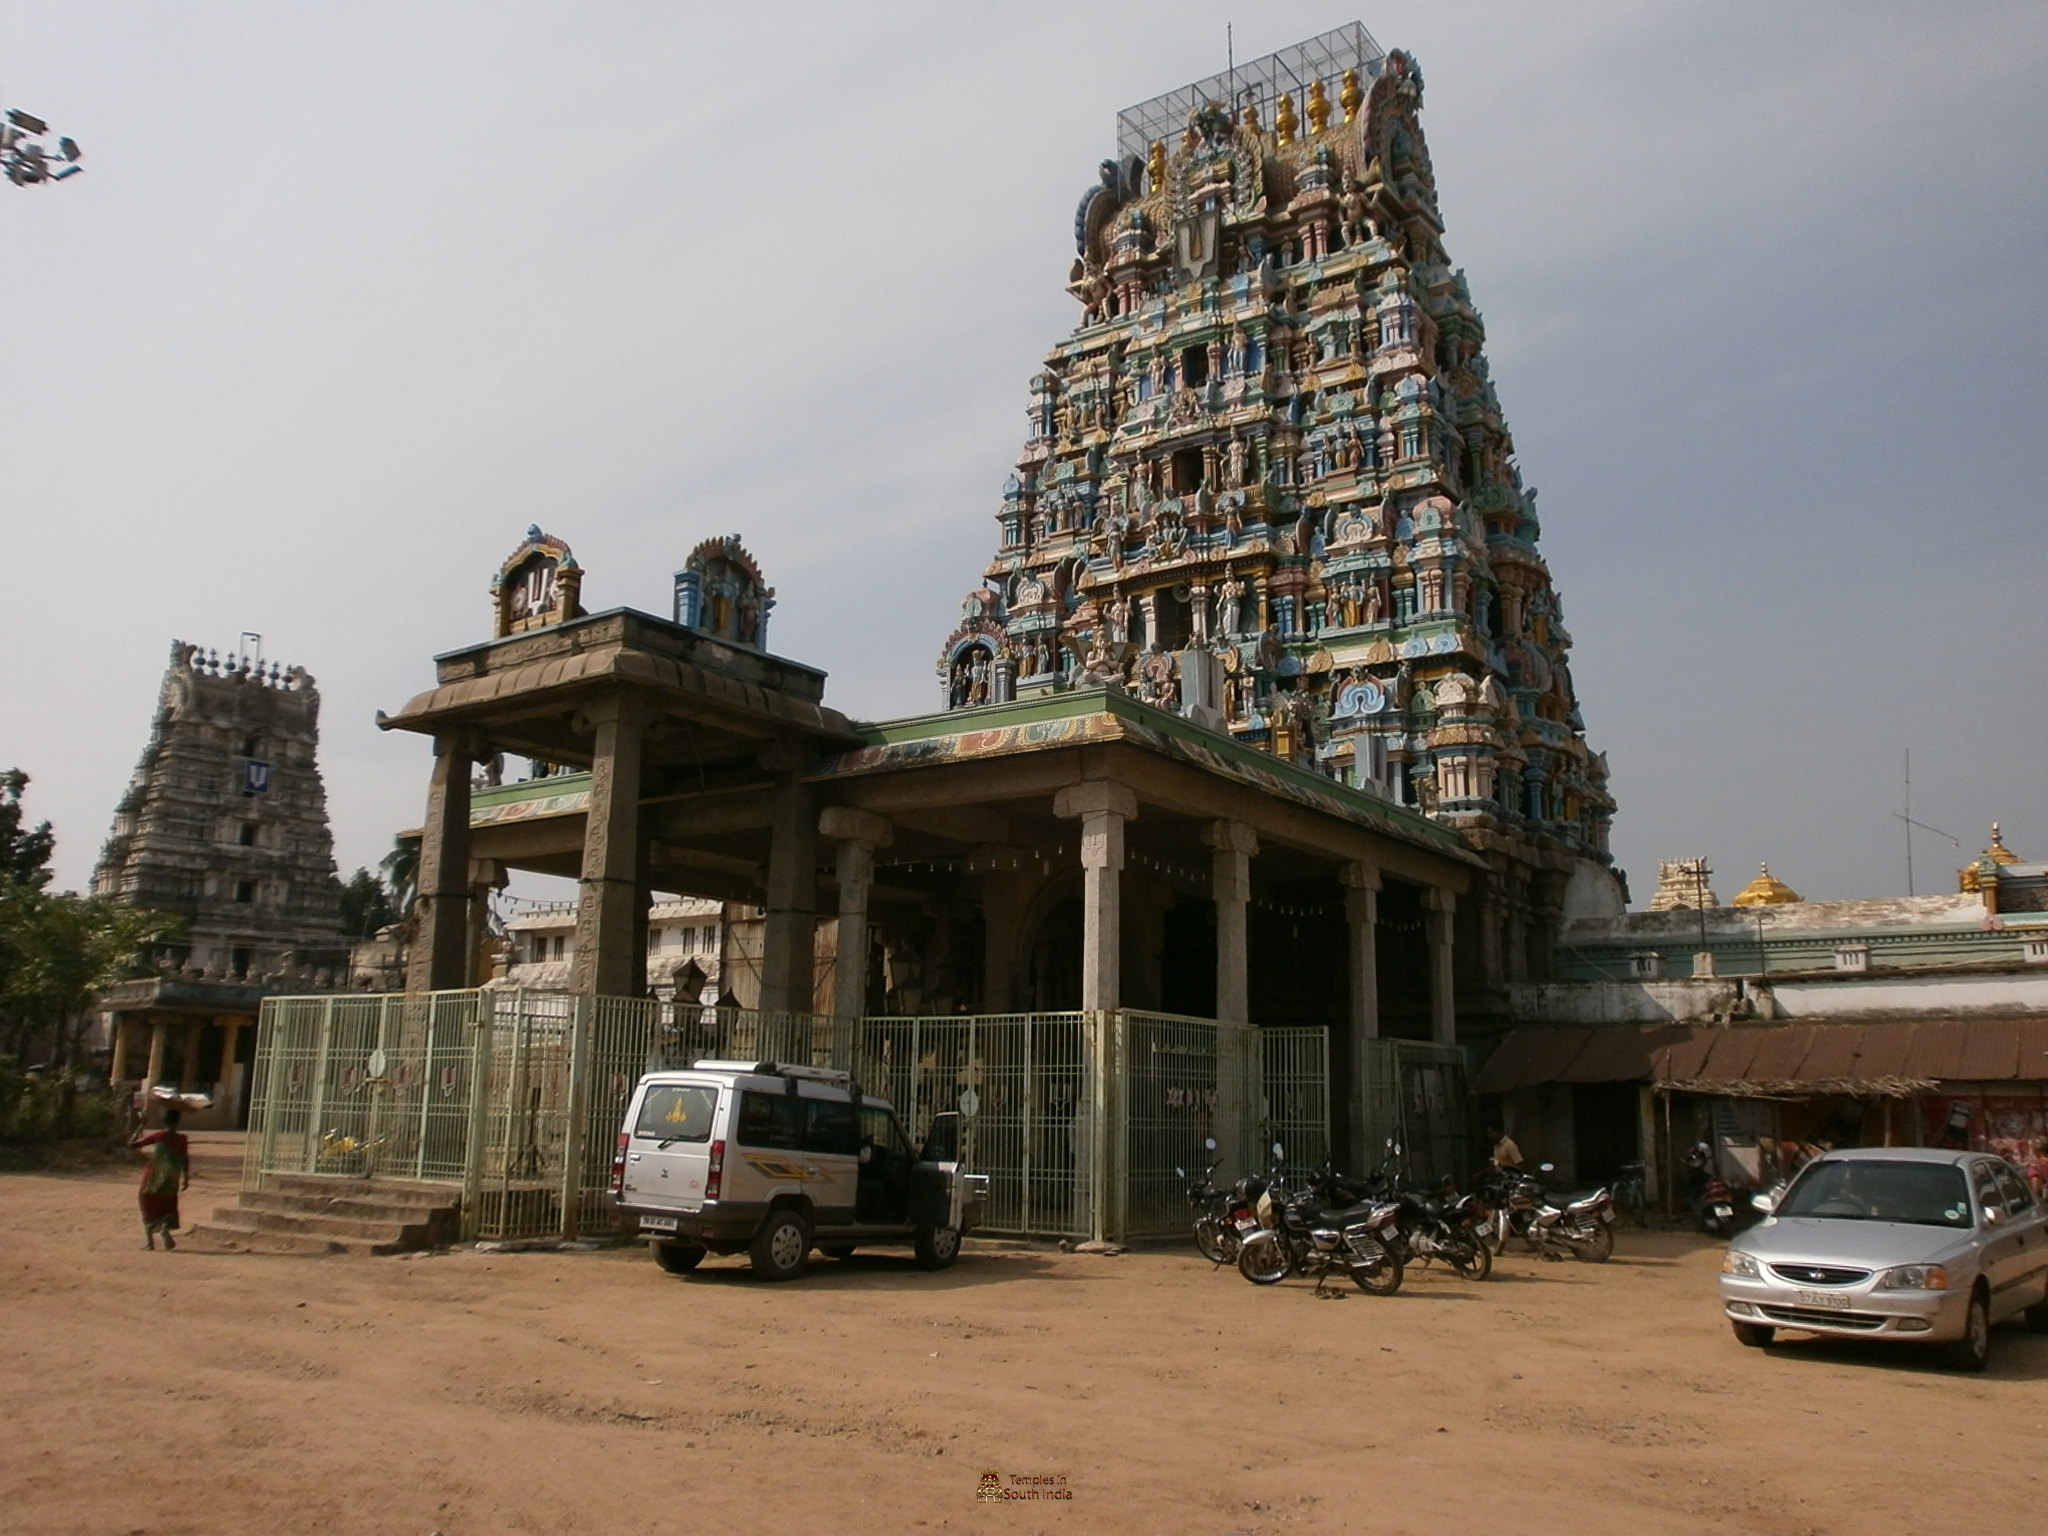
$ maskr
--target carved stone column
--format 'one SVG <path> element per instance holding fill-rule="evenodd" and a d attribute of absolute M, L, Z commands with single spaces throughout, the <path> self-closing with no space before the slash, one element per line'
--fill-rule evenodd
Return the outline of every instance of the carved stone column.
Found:
<path fill-rule="evenodd" d="M 466 965 L 469 941 L 468 886 L 472 746 L 465 731 L 438 734 L 417 875 L 415 909 L 419 919 L 408 959 L 406 990 L 416 992 L 461 988 L 467 986 Z"/>
<path fill-rule="evenodd" d="M 771 1012 L 810 1012 L 814 1005 L 816 896 L 816 837 L 818 821 L 814 791 L 790 768 L 777 787 L 772 824 L 764 922 L 760 1009 Z"/>
<path fill-rule="evenodd" d="M 1350 1084 L 1345 1122 L 1349 1129 L 1352 1167 L 1374 1166 L 1367 1115 L 1373 1099 L 1373 1073 L 1377 1055 L 1371 1045 L 1380 1035 L 1376 934 L 1377 899 L 1381 886 L 1380 872 L 1372 866 L 1353 862 L 1342 869 L 1348 937 L 1347 960 Z"/>
<path fill-rule="evenodd" d="M 1247 908 L 1251 892 L 1250 861 L 1258 852 L 1258 839 L 1252 827 L 1240 822 L 1219 819 L 1204 829 L 1203 839 L 1212 849 L 1212 894 L 1216 911 L 1216 946 L 1215 1017 L 1222 1022 L 1249 1023 Z"/>
<path fill-rule="evenodd" d="M 1424 903 L 1427 910 L 1427 938 L 1430 955 L 1431 1038 L 1440 1043 L 1455 1044 L 1457 1037 L 1454 984 L 1454 922 L 1456 894 L 1448 890 L 1433 888 L 1425 892 Z"/>
<path fill-rule="evenodd" d="M 866 1012 L 869 950 L 868 904 L 873 875 L 875 850 L 893 841 L 893 828 L 884 818 L 852 807 L 828 807 L 819 815 L 819 834 L 837 841 L 836 872 L 838 891 L 838 915 L 833 1014 L 841 1019 L 856 1019 Z"/>
<path fill-rule="evenodd" d="M 1121 1006 L 1121 872 L 1124 865 L 1124 824 L 1137 815 L 1136 797 L 1127 786 L 1104 780 L 1090 780 L 1061 789 L 1055 800 L 1055 815 L 1081 820 L 1081 861 L 1084 873 L 1084 917 L 1081 1006 L 1085 1010 L 1110 1010 Z"/>
<path fill-rule="evenodd" d="M 579 892 L 571 986 L 578 993 L 611 996 L 638 996 L 644 989 L 644 950 L 634 953 L 635 912 L 639 870 L 639 807 L 643 735 L 643 709 L 635 696 L 620 694 L 602 700 L 588 710 L 595 737 Z"/>

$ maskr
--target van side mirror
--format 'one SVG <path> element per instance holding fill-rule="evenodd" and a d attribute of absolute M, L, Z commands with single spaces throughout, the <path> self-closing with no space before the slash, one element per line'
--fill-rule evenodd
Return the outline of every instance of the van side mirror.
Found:
<path fill-rule="evenodd" d="M 961 1115 L 954 1111 L 946 1111 L 935 1115 L 929 1125 L 923 1147 L 919 1155 L 919 1161 L 929 1163 L 953 1163 L 959 1161 Z"/>
<path fill-rule="evenodd" d="M 1758 1192 L 1753 1194 L 1750 1201 L 1752 1208 L 1763 1214 L 1769 1214 L 1774 1210 L 1776 1201 L 1773 1195 L 1768 1192 Z"/>

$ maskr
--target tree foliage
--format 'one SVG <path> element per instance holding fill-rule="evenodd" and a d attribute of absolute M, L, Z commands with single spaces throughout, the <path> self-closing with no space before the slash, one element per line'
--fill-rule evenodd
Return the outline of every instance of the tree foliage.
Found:
<path fill-rule="evenodd" d="M 381 880 L 367 869 L 359 867 L 343 886 L 341 893 L 341 912 L 346 936 L 352 940 L 370 938 L 394 920 L 394 911 L 390 893 Z"/>
<path fill-rule="evenodd" d="M 108 899 L 47 891 L 54 838 L 48 822 L 23 831 L 21 797 L 29 777 L 16 769 L 0 774 L 0 1059 L 26 1066 L 32 1052 L 40 1051 L 53 1063 L 68 1066 L 74 1053 L 79 1021 L 96 993 L 115 982 L 147 971 L 149 950 L 181 936 L 183 920 Z"/>
<path fill-rule="evenodd" d="M 53 875 L 48 865 L 54 850 L 54 833 L 47 819 L 30 830 L 23 831 L 22 795 L 30 781 L 29 776 L 17 767 L 0 773 L 0 880 L 9 880 L 38 889 L 46 885 Z"/>

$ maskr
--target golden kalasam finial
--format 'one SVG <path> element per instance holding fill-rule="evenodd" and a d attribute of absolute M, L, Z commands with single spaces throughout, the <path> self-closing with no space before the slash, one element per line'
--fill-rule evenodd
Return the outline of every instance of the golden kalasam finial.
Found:
<path fill-rule="evenodd" d="M 1164 188 L 1166 179 L 1167 157 L 1163 141 L 1154 141 L 1151 146 L 1147 167 L 1150 191 L 1157 192 Z"/>
<path fill-rule="evenodd" d="M 1280 146 L 1287 146 L 1294 141 L 1298 125 L 1291 94 L 1283 92 L 1279 97 L 1275 122 L 1277 141 Z"/>
<path fill-rule="evenodd" d="M 1328 123 L 1331 110 L 1321 80 L 1311 81 L 1306 109 L 1311 133 L 1318 135 L 1324 132 Z"/>
<path fill-rule="evenodd" d="M 1348 125 L 1355 121 L 1364 97 L 1356 70 L 1346 70 L 1343 75 L 1339 101 L 1343 111 L 1343 122 Z"/>
<path fill-rule="evenodd" d="M 1256 98 L 1248 95 L 1243 103 L 1242 116 L 1243 125 L 1248 127 L 1254 131 L 1258 131 L 1261 126 L 1258 114 L 1258 107 Z"/>

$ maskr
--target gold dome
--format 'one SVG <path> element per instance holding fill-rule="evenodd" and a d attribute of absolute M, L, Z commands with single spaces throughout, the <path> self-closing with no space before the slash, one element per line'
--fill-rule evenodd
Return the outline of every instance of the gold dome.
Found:
<path fill-rule="evenodd" d="M 1981 890 L 1985 876 L 1995 876 L 1996 868 L 2020 862 L 2019 857 L 2003 844 L 2001 824 L 1994 822 L 1991 827 L 1991 844 L 1977 860 L 1959 871 L 1959 890 L 1964 893 L 1973 893 Z"/>
<path fill-rule="evenodd" d="M 1752 907 L 1798 903 L 1804 899 L 1788 886 L 1770 875 L 1767 864 L 1761 864 L 1759 876 L 1752 880 L 1732 901 L 1735 907 Z"/>

